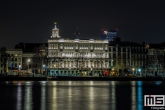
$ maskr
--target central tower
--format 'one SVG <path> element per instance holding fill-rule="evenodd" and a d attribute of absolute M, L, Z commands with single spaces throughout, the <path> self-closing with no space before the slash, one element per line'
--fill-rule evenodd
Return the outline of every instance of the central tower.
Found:
<path fill-rule="evenodd" d="M 55 26 L 53 30 L 52 28 L 52 34 L 51 38 L 60 38 L 59 34 L 59 30 L 56 26 L 56 24 L 58 23 L 54 22 Z"/>

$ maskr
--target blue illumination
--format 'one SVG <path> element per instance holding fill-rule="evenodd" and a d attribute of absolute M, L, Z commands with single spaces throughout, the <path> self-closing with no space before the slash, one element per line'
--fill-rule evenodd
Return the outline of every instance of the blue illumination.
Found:
<path fill-rule="evenodd" d="M 142 69 L 138 69 L 139 73 L 141 70 Z"/>
<path fill-rule="evenodd" d="M 9 67 L 13 68 L 11 67 L 13 67 L 13 62 L 9 62 Z"/>
<path fill-rule="evenodd" d="M 161 85 L 162 83 L 162 81 L 156 81 L 156 83 L 155 81 L 156 85 Z"/>
<path fill-rule="evenodd" d="M 137 81 L 137 87 L 138 85 L 137 90 L 137 106 L 138 110 L 143 110 L 143 99 L 142 86 L 142 81 Z"/>

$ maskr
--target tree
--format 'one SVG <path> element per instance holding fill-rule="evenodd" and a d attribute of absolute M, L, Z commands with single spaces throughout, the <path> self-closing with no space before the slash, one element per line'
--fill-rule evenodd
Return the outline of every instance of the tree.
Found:
<path fill-rule="evenodd" d="M 1 62 L 1 68 L 3 68 L 3 72 L 5 73 L 8 72 L 8 61 L 10 57 L 11 56 L 7 53 L 6 52 L 6 47 L 2 47 L 0 48 Z"/>
<path fill-rule="evenodd" d="M 44 66 L 46 66 L 47 62 L 47 46 L 46 48 L 45 44 L 41 44 L 40 46 L 35 48 L 34 51 L 34 58 L 35 64 L 39 65 L 40 69 L 40 73 L 41 75 L 41 72 L 43 76 L 43 72 L 42 72 L 43 68 L 46 68 L 42 66 L 46 65 Z"/>

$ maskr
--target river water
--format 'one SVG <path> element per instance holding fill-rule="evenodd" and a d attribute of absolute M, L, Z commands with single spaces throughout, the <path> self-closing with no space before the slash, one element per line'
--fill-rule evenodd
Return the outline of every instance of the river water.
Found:
<path fill-rule="evenodd" d="M 151 109 L 151 107 L 144 107 L 144 95 L 165 95 L 165 81 L 6 81 L 2 82 L 1 80 L 0 85 L 0 110 L 140 110 Z"/>

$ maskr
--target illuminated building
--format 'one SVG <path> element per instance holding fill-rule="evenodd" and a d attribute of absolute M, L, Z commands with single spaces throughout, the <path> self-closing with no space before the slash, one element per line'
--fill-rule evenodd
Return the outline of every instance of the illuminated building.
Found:
<path fill-rule="evenodd" d="M 15 70 L 17 71 L 21 69 L 22 69 L 22 57 L 23 51 L 20 49 L 10 49 L 9 51 L 9 49 L 5 52 L 8 53 L 10 56 L 8 60 L 8 65 L 9 69 L 8 73 L 12 73 L 14 69 Z"/>
<path fill-rule="evenodd" d="M 52 28 L 52 35 L 50 39 L 48 39 L 48 67 L 50 70 L 50 74 L 52 75 L 56 75 L 69 76 L 67 75 L 76 76 L 78 75 L 83 76 L 96 76 L 103 75 L 101 74 L 108 70 L 109 66 L 109 62 L 108 61 L 109 57 L 108 48 L 108 40 L 101 40 L 87 39 L 89 40 L 83 39 L 64 39 L 59 36 L 59 29 L 57 29 L 56 24 L 55 22 L 55 26 L 53 30 Z"/>

